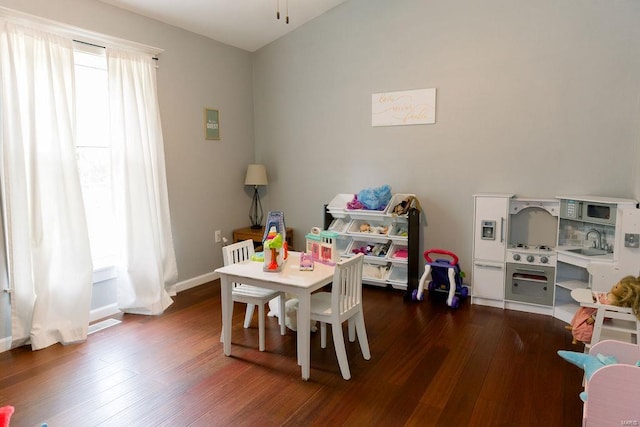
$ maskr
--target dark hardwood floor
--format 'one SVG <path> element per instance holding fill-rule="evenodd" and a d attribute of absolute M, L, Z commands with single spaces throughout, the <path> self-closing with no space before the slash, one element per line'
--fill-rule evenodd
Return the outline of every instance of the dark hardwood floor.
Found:
<path fill-rule="evenodd" d="M 456 312 L 448 308 L 439 294 L 419 303 L 406 303 L 400 291 L 366 287 L 364 293 L 365 318 L 372 356 L 370 361 L 363 360 L 357 343 L 346 344 L 352 376 L 348 382 L 342 379 L 329 334 L 327 350 L 320 349 L 319 334 L 312 334 L 311 380 L 302 382 L 295 354 L 295 333 L 290 331 L 282 338 L 274 318 L 267 319 L 266 352 L 258 352 L 257 319 L 251 329 L 242 329 L 244 305 L 236 305 L 234 316 L 232 357 L 224 357 L 219 339 L 221 324 L 219 281 L 180 293 L 166 313 L 158 317 L 122 315 L 120 324 L 92 334 L 85 343 L 67 346 L 57 345 L 35 352 L 23 347 L 0 354 L 0 407 L 9 404 L 17 408 L 10 426 L 121 426 L 196 426 L 235 425 L 458 426 L 580 426 L 582 406 L 577 394 L 581 391 L 582 371 L 557 357 L 557 349 L 576 349 L 563 323 L 551 317 L 471 305 L 468 299 Z"/>

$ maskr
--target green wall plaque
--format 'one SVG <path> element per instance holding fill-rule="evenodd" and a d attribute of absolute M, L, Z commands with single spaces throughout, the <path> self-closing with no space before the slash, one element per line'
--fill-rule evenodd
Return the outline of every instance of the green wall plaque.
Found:
<path fill-rule="evenodd" d="M 205 132 L 205 136 L 207 140 L 220 140 L 219 115 L 219 111 L 215 109 L 205 108 L 204 115 Z"/>

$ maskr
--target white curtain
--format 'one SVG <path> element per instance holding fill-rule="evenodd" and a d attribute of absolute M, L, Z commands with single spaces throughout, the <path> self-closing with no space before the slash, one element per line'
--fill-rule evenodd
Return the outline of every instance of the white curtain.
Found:
<path fill-rule="evenodd" d="M 2 206 L 4 210 L 8 269 L 11 294 L 13 347 L 29 343 L 35 351 L 58 342 L 65 344 L 86 339 L 89 320 L 93 270 L 80 184 L 76 165 L 74 131 L 75 126 L 73 62 L 72 41 L 0 20 L 0 152 L 1 158 L 0 169 Z"/>
<path fill-rule="evenodd" d="M 118 293 L 118 305 L 120 310 L 130 313 L 155 315 L 160 314 L 172 303 L 168 290 L 178 277 L 171 230 L 162 135 L 156 87 L 156 69 L 153 59 L 146 55 L 107 49 L 107 65 L 109 78 L 110 118 L 114 203 L 119 230 Z"/>

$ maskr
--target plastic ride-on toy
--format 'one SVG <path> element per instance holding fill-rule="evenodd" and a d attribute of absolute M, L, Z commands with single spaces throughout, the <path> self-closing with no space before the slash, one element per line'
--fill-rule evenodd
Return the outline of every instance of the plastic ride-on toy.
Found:
<path fill-rule="evenodd" d="M 468 287 L 462 284 L 464 274 L 460 269 L 457 255 L 449 251 L 438 249 L 430 249 L 424 252 L 424 257 L 426 261 L 425 270 L 420 280 L 418 289 L 414 290 L 412 295 L 413 300 L 422 301 L 424 298 L 424 287 L 428 276 L 431 275 L 431 280 L 428 285 L 428 291 L 435 291 L 448 292 L 447 305 L 455 309 L 459 308 L 460 298 L 466 298 L 469 294 Z M 447 255 L 452 259 L 439 258 L 432 260 L 430 254 Z"/>

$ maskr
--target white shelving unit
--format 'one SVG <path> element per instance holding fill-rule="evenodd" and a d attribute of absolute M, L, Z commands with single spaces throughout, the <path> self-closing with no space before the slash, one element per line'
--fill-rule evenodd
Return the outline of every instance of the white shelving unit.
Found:
<path fill-rule="evenodd" d="M 338 249 L 343 257 L 350 257 L 361 251 L 365 254 L 363 272 L 363 283 L 374 286 L 385 287 L 390 286 L 395 289 L 407 290 L 410 276 L 410 245 L 416 256 L 419 250 L 419 215 L 415 215 L 418 225 L 410 224 L 410 214 L 396 215 L 392 213 L 394 207 L 413 194 L 397 194 L 393 195 L 385 210 L 378 211 L 368 210 L 355 210 L 347 209 L 347 203 L 353 199 L 353 194 L 338 194 L 326 207 L 326 211 L 329 221 L 325 228 L 338 234 Z M 410 242 L 410 234 L 417 234 L 416 239 L 412 237 Z M 412 274 L 417 278 L 417 271 Z"/>

